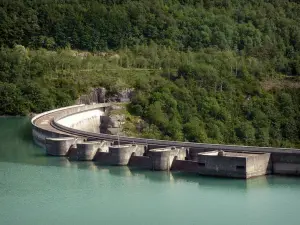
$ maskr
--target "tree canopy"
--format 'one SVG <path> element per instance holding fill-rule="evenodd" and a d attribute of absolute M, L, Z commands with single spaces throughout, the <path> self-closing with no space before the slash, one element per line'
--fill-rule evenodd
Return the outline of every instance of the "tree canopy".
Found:
<path fill-rule="evenodd" d="M 131 126 L 133 134 L 146 137 L 203 142 L 269 146 L 300 147 L 300 5 L 297 1 L 257 0 L 112 0 L 76 0 L 60 1 L 2 0 L 0 6 L 0 114 L 25 115 L 31 112 L 41 112 L 53 108 L 73 104 L 74 100 L 94 87 L 106 87 L 111 94 L 123 88 L 135 88 L 135 94 L 127 109 L 131 115 L 140 119 Z"/>

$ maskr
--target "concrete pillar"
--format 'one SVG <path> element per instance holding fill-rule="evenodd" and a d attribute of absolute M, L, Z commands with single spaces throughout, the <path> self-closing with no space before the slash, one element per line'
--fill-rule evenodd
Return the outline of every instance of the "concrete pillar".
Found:
<path fill-rule="evenodd" d="M 112 164 L 115 165 L 126 165 L 128 164 L 132 154 L 134 151 L 134 147 L 131 145 L 114 145 L 109 147 L 109 153 L 111 154 Z"/>
<path fill-rule="evenodd" d="M 151 157 L 152 161 L 152 169 L 155 170 L 159 170 L 161 171 L 166 170 L 170 170 L 172 162 L 172 159 L 175 157 L 171 157 L 171 154 L 172 150 L 167 148 L 163 149 L 153 149 L 149 150 L 149 156 Z"/>
<path fill-rule="evenodd" d="M 67 155 L 70 148 L 76 141 L 76 139 L 72 137 L 61 137 L 59 138 L 46 138 L 46 152 L 48 155 L 59 156 L 63 156 Z"/>
<path fill-rule="evenodd" d="M 77 159 L 82 161 L 86 161 L 93 160 L 94 156 L 95 156 L 97 151 L 101 148 L 102 143 L 100 142 L 92 141 L 94 142 L 89 142 L 77 143 Z"/>

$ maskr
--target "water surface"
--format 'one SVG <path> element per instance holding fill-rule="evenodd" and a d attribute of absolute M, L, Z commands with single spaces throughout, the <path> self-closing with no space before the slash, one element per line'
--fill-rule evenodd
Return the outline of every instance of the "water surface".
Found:
<path fill-rule="evenodd" d="M 299 225 L 300 193 L 300 178 L 270 176 L 246 180 L 239 180 L 205 177 L 180 173 L 155 172 L 132 169 L 125 167 L 101 167 L 92 163 L 78 162 L 69 162 L 66 158 L 46 157 L 43 150 L 36 146 L 32 142 L 29 118 L 0 118 L 0 225 L 28 225 L 39 224 L 48 225 L 71 224 L 75 225 L 79 224 L 144 225 L 181 225 L 198 224 L 209 225 L 213 224 L 232 225 L 246 225 L 250 224 L 261 225 Z"/>

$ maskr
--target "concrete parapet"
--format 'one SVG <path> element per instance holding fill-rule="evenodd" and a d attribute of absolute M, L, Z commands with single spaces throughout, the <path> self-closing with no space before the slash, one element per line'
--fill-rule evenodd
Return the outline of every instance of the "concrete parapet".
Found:
<path fill-rule="evenodd" d="M 46 152 L 48 155 L 59 156 L 65 156 L 67 155 L 69 150 L 76 141 L 76 139 L 72 137 L 61 137 L 59 138 L 46 138 Z"/>

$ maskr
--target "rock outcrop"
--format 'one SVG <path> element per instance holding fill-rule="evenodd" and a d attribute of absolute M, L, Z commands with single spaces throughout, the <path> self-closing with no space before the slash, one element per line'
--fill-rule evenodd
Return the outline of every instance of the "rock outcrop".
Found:
<path fill-rule="evenodd" d="M 108 92 L 105 88 L 101 87 L 93 89 L 90 93 L 80 96 L 80 97 L 76 102 L 76 104 L 89 104 L 96 103 L 115 102 L 130 102 L 134 92 L 134 89 L 130 88 L 125 89 L 121 90 L 116 93 L 113 94 L 109 93 Z"/>
<path fill-rule="evenodd" d="M 106 109 L 106 114 L 105 116 L 101 116 L 101 120 L 100 131 L 102 133 L 112 134 L 114 135 L 121 134 L 119 135 L 123 134 L 122 130 L 123 126 L 125 123 L 125 115 L 120 112 L 124 109 L 124 106 L 120 105 L 114 105 Z"/>

